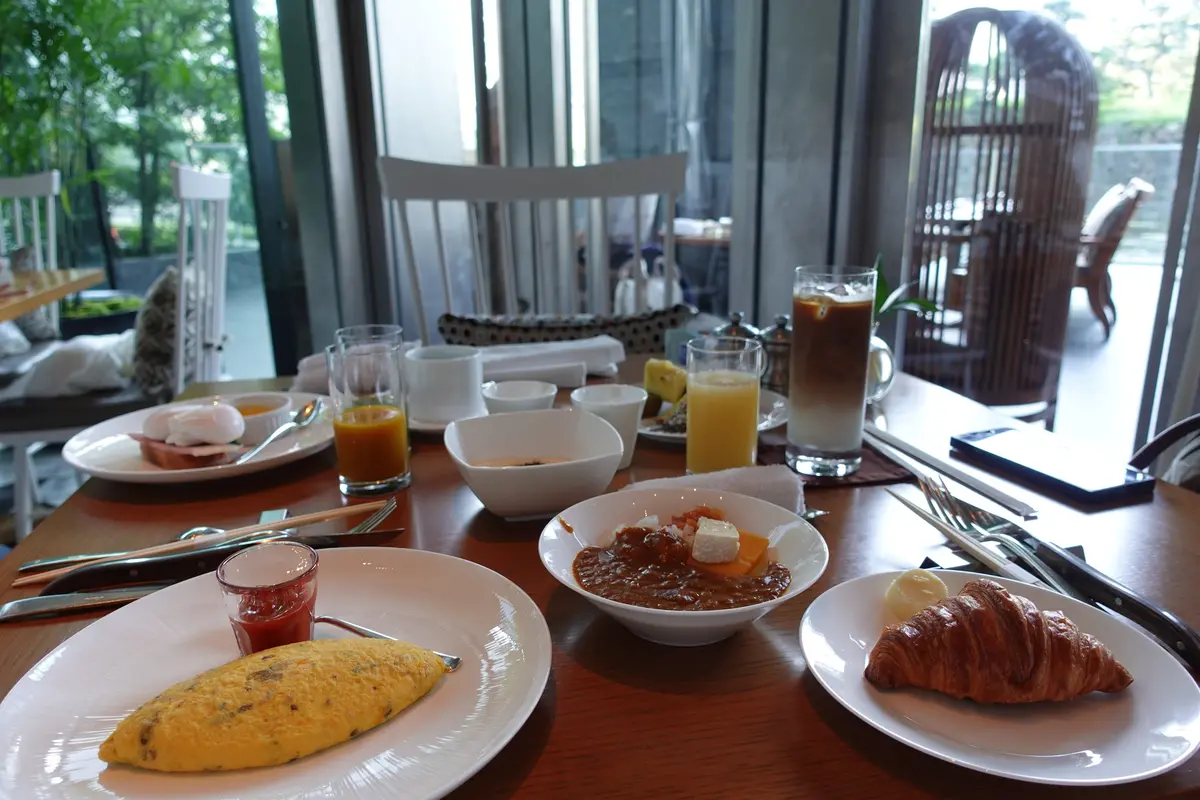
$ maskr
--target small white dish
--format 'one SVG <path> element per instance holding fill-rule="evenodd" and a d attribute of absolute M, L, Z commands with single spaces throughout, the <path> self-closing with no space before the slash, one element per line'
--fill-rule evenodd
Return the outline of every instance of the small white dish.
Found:
<path fill-rule="evenodd" d="M 1133 676 L 1134 683 L 1121 693 L 1106 695 L 1097 693 L 1066 702 L 992 706 L 954 699 L 925 689 L 877 690 L 863 677 L 868 658 L 884 627 L 896 621 L 883 604 L 884 593 L 899 572 L 866 576 L 833 586 L 812 602 L 800 623 L 800 644 L 809 669 L 825 689 L 848 710 L 879 731 L 922 752 L 969 769 L 1018 780 L 1055 785 L 1092 786 L 1131 782 L 1163 773 L 1187 761 L 1200 745 L 1200 688 L 1175 658 L 1130 624 L 1083 603 L 1045 589 L 994 576 L 951 571 L 938 572 L 951 594 L 957 594 L 968 581 L 983 578 L 993 580 L 1045 610 L 1060 610 L 1082 630 L 1100 639 Z"/>
<path fill-rule="evenodd" d="M 464 480 L 487 509 L 496 515 L 511 519 L 545 519 L 568 505 L 604 492 L 613 478 L 622 454 L 621 438 L 612 426 L 598 417 L 569 409 L 518 412 L 456 421 L 447 427 L 444 439 L 447 450 Z M 521 465 L 533 461 L 546 461 L 535 465 Z"/>
<path fill-rule="evenodd" d="M 546 409 L 552 408 L 559 388 L 554 384 L 541 381 L 527 380 L 514 380 L 510 381 L 491 381 L 483 384 L 482 395 L 489 414 L 495 414 Z"/>
<path fill-rule="evenodd" d="M 764 432 L 786 424 L 788 416 L 788 402 L 786 397 L 772 390 L 760 389 L 759 414 L 758 431 Z M 639 434 L 651 440 L 664 443 L 686 444 L 686 433 L 667 432 L 657 429 L 657 420 L 668 415 L 674 406 L 668 404 L 663 406 L 657 417 L 652 419 L 642 419 L 639 424 Z"/>
<path fill-rule="evenodd" d="M 414 419 L 410 417 L 407 422 L 409 431 L 414 432 L 436 434 L 443 434 L 451 423 L 449 422 L 432 422 Z M 462 419 L 469 419 L 475 417 L 465 417 Z M 486 415 L 486 408 L 482 415 Z"/>
<path fill-rule="evenodd" d="M 825 570 L 829 557 L 827 545 L 818 531 L 795 514 L 783 508 L 754 497 L 708 489 L 690 488 L 667 490 L 628 490 L 594 497 L 562 511 L 544 528 L 539 541 L 539 554 L 545 567 L 559 582 L 573 590 L 640 637 L 656 643 L 678 646 L 706 645 L 725 639 L 813 585 Z M 744 530 L 767 537 L 776 551 L 776 560 L 791 572 L 791 585 L 781 597 L 746 607 L 715 610 L 667 610 L 642 607 L 613 601 L 588 592 L 576 582 L 572 566 L 577 554 L 586 547 L 607 543 L 616 528 L 633 525 L 647 516 L 657 515 L 662 523 L 701 505 L 722 511 L 727 520 Z"/>
<path fill-rule="evenodd" d="M 619 469 L 624 469 L 630 466 L 636 446 L 640 421 L 648 395 L 644 389 L 636 386 L 617 384 L 600 384 L 577 388 L 569 395 L 574 408 L 597 415 L 614 426 L 620 435 L 623 443 L 623 453 Z"/>
<path fill-rule="evenodd" d="M 92 622 L 34 665 L 0 703 L 0 752 L 6 757 L 0 775 L 0 798 L 239 798 L 247 800 L 290 798 L 440 798 L 467 780 L 496 755 L 525 722 L 544 692 L 553 653 L 547 623 L 534 602 L 510 580 L 470 561 L 414 548 L 331 548 L 320 552 L 320 585 L 316 613 L 342 617 L 400 639 L 462 657 L 460 669 L 442 679 L 429 694 L 391 720 L 340 745 L 281 766 L 225 772 L 163 773 L 107 765 L 98 758 L 98 747 L 123 717 L 170 685 L 238 657 L 238 649 L 212 572 L 161 590 Z M 317 639 L 353 636 L 323 624 L 316 629 Z"/>
<path fill-rule="evenodd" d="M 242 438 L 244 444 L 254 446 L 260 443 L 281 426 L 290 421 L 292 409 L 292 395 L 284 392 L 261 393 L 241 395 L 227 401 L 242 413 L 245 425 L 245 431 Z"/>
<path fill-rule="evenodd" d="M 181 484 L 218 480 L 262 471 L 296 461 L 325 449 L 333 443 L 332 425 L 328 417 L 331 401 L 327 396 L 302 392 L 292 392 L 293 406 L 301 407 L 313 399 L 322 398 L 327 412 L 309 425 L 272 443 L 258 457 L 239 465 L 231 464 L 191 469 L 170 470 L 156 466 L 143 459 L 140 445 L 127 434 L 141 432 L 146 417 L 161 406 L 131 412 L 99 423 L 73 436 L 63 447 L 63 459 L 74 468 L 95 477 L 126 483 L 157 484 Z M 243 395 L 205 397 L 179 402 L 203 404 L 215 402 L 236 403 Z"/>

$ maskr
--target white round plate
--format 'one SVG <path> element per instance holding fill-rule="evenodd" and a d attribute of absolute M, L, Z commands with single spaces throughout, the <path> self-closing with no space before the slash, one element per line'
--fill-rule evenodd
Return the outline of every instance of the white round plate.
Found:
<path fill-rule="evenodd" d="M 410 431 L 425 433 L 444 433 L 451 423 L 447 422 L 427 422 L 414 419 L 408 419 L 408 427 Z M 487 416 L 487 411 L 485 410 L 476 416 Z M 473 417 L 464 417 L 460 419 L 475 418 Z"/>
<path fill-rule="evenodd" d="M 925 690 L 878 690 L 863 678 L 868 658 L 884 627 L 896 621 L 884 606 L 883 595 L 898 572 L 867 576 L 839 584 L 819 596 L 806 611 L 800 630 L 801 646 L 809 669 L 833 697 L 858 717 L 889 736 L 927 754 L 973 770 L 1018 780 L 1057 785 L 1103 785 L 1130 782 L 1160 774 L 1186 761 L 1200 746 L 1200 688 L 1175 658 L 1130 624 L 1073 599 L 1033 586 L 991 576 L 945 571 L 939 573 L 953 595 L 973 579 L 989 578 L 1033 602 L 1040 610 L 1061 610 L 1083 630 L 1101 640 L 1134 677 L 1134 683 L 1123 692 L 1110 695 L 1096 693 L 1067 702 L 987 706 Z"/>
<path fill-rule="evenodd" d="M 786 423 L 788 416 L 787 397 L 770 390 L 760 388 L 760 401 L 758 430 L 762 432 L 776 428 Z M 642 419 L 639 424 L 639 435 L 658 442 L 686 444 L 686 433 L 667 432 L 656 429 L 656 419 Z M 658 417 L 663 417 L 670 413 L 671 406 L 665 404 Z"/>
<path fill-rule="evenodd" d="M 126 434 L 141 432 L 144 419 L 159 406 L 128 413 L 95 425 L 73 436 L 63 448 L 63 458 L 71 466 L 92 476 L 125 483 L 160 484 L 177 484 L 218 480 L 262 471 L 293 462 L 323 450 L 333 442 L 333 429 L 327 416 L 332 406 L 328 396 L 292 391 L 293 407 L 298 409 L 317 397 L 325 401 L 325 415 L 309 425 L 273 443 L 253 459 L 242 465 L 229 464 L 202 468 L 173 470 L 161 468 L 147 462 L 142 458 L 139 444 Z M 228 401 L 262 393 L 247 393 L 205 397 L 177 402 L 190 404 L 210 402 L 219 398 Z"/>
<path fill-rule="evenodd" d="M 295 798 L 438 798 L 457 787 L 494 757 L 522 726 L 543 693 L 551 662 L 551 641 L 545 619 L 530 598 L 507 578 L 471 562 L 426 551 L 389 548 L 346 548 L 320 551 L 317 613 L 339 616 L 405 640 L 464 658 L 461 668 L 445 676 L 427 696 L 386 723 L 333 748 L 279 767 L 210 773 L 158 773 L 125 766 L 108 767 L 98 759 L 98 747 L 126 714 L 174 683 L 238 657 L 238 653 L 213 572 L 161 590 L 94 622 L 43 658 L 13 688 L 0 705 L 0 798 L 238 798 L 252 800 Z M 318 638 L 352 635 L 326 625 L 317 626 Z"/>

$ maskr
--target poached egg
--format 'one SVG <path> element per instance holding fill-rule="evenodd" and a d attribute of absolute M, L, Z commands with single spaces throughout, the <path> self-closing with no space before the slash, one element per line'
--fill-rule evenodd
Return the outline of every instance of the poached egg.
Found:
<path fill-rule="evenodd" d="M 246 430 L 243 415 L 233 406 L 220 402 L 203 404 L 181 404 L 165 406 L 150 413 L 143 422 L 143 435 L 148 438 L 183 447 L 199 445 L 222 445 L 231 443 L 241 438 Z"/>

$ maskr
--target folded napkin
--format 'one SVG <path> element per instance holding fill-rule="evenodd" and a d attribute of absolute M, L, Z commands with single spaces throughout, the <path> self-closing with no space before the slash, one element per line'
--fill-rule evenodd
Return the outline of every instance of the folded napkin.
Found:
<path fill-rule="evenodd" d="M 484 379 L 495 380 L 532 379 L 553 382 L 560 386 L 581 386 L 587 374 L 611 372 L 614 364 L 624 361 L 625 353 L 621 342 L 606 334 L 585 339 L 566 341 L 496 345 L 482 348 Z"/>
<path fill-rule="evenodd" d="M 622 489 L 650 489 L 699 488 L 738 493 L 758 498 L 798 513 L 804 511 L 803 483 L 795 472 L 783 465 L 773 465 L 736 468 L 711 473 L 642 481 L 630 484 Z"/>

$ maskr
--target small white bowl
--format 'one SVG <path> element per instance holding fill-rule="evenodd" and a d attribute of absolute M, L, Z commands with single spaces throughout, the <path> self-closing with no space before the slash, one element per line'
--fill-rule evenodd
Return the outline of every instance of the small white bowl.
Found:
<path fill-rule="evenodd" d="M 552 407 L 559 388 L 554 384 L 540 381 L 524 380 L 490 382 L 483 384 L 482 393 L 489 414 L 495 414 L 547 409 Z"/>
<path fill-rule="evenodd" d="M 289 394 L 281 392 L 269 392 L 231 396 L 224 400 L 240 410 L 244 408 L 263 407 L 270 409 L 248 415 L 243 411 L 245 430 L 242 440 L 243 444 L 254 446 L 262 442 L 273 432 L 291 419 L 292 399 Z"/>
<path fill-rule="evenodd" d="M 539 554 L 546 569 L 561 583 L 576 592 L 640 637 L 664 645 L 683 646 L 705 645 L 725 639 L 812 586 L 823 573 L 828 562 L 828 547 L 819 532 L 797 515 L 781 507 L 753 497 L 714 490 L 691 488 L 667 490 L 626 490 L 594 497 L 563 511 L 546 525 L 539 540 Z M 711 610 L 669 610 L 648 608 L 613 601 L 588 592 L 577 583 L 573 570 L 574 557 L 584 548 L 608 543 L 617 527 L 633 525 L 648 516 L 655 515 L 664 524 L 673 517 L 703 505 L 722 511 L 730 522 L 744 530 L 768 537 L 778 562 L 789 569 L 792 581 L 784 595 L 779 598 L 739 608 Z"/>
<path fill-rule="evenodd" d="M 450 424 L 445 431 L 444 442 L 463 479 L 490 512 L 508 519 L 545 519 L 566 506 L 604 492 L 613 478 L 622 455 L 622 441 L 614 428 L 599 417 L 569 409 L 529 411 L 459 420 Z M 546 459 L 554 462 L 528 466 L 511 465 Z"/>

